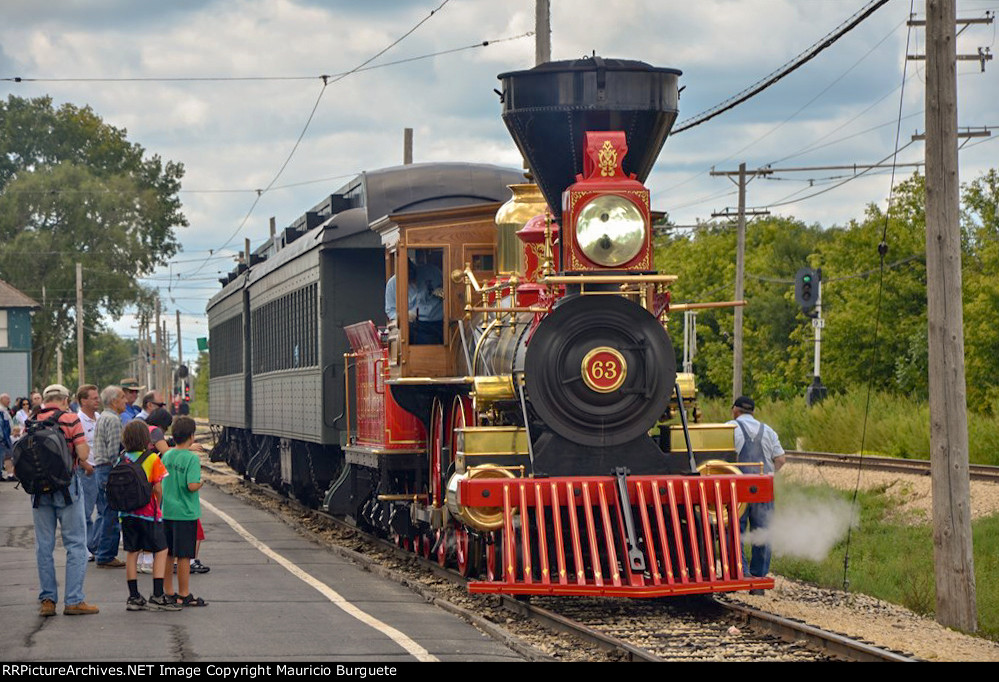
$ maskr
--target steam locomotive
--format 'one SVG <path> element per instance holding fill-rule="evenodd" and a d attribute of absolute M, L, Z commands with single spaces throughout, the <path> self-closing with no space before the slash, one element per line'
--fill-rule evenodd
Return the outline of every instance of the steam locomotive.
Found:
<path fill-rule="evenodd" d="M 665 323 L 670 312 L 669 285 L 676 278 L 654 271 L 650 195 L 644 184 L 676 118 L 680 71 L 596 56 L 501 74 L 503 117 L 537 185 L 514 171 L 473 164 L 418 164 L 367 173 L 353 180 L 251 255 L 228 277 L 208 307 L 211 349 L 210 419 L 223 430 L 212 457 L 345 518 L 471 576 L 470 592 L 514 594 L 659 596 L 770 588 L 774 581 L 743 574 L 738 518 L 747 503 L 773 500 L 772 479 L 734 465 L 732 426 L 687 424 L 684 390 Z M 659 427 L 665 415 L 677 415 L 681 423 Z"/>

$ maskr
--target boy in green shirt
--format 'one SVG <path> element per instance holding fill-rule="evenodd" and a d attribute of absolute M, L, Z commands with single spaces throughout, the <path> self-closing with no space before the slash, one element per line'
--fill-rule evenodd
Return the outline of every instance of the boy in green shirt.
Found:
<path fill-rule="evenodd" d="M 191 417 L 179 416 L 173 420 L 172 433 L 177 446 L 163 454 L 162 461 L 169 474 L 163 483 L 163 516 L 168 548 L 168 568 L 177 558 L 177 593 L 172 595 L 172 572 L 167 569 L 164 585 L 166 595 L 182 606 L 207 606 L 206 601 L 192 595 L 189 590 L 190 570 L 190 560 L 196 556 L 196 546 L 197 524 L 200 517 L 200 500 L 198 491 L 202 487 L 200 458 L 190 450 L 194 440 L 195 422 Z"/>

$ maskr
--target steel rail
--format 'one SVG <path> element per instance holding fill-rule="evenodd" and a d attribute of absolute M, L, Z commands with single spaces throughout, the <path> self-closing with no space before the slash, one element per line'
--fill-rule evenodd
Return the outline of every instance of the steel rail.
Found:
<path fill-rule="evenodd" d="M 930 460 L 916 460 L 879 456 L 835 453 L 789 450 L 785 452 L 789 461 L 794 461 L 853 468 L 860 466 L 872 470 L 923 475 L 930 475 Z M 971 480 L 999 482 L 999 467 L 984 465 L 970 464 L 969 469 L 969 476 Z"/>
<path fill-rule="evenodd" d="M 741 614 L 753 628 L 768 631 L 786 641 L 804 641 L 825 651 L 857 662 L 918 662 L 918 659 L 888 650 L 793 620 L 762 611 L 745 605 L 719 600 L 720 605 L 729 610 Z"/>
<path fill-rule="evenodd" d="M 720 606 L 745 618 L 754 629 L 763 630 L 775 635 L 788 642 L 807 642 L 810 648 L 857 661 L 914 661 L 915 659 L 812 626 L 722 599 L 715 602 Z M 500 595 L 500 604 L 505 610 L 533 621 L 551 631 L 573 635 L 606 651 L 618 653 L 625 661 L 660 662 L 666 660 L 651 652 L 537 605 L 505 595 Z M 322 511 L 309 508 L 265 486 L 246 479 L 230 469 L 204 463 L 202 467 L 214 473 L 236 477 L 247 487 L 290 506 L 295 510 L 363 536 L 368 541 L 400 558 L 412 559 L 438 577 L 460 585 L 468 582 L 455 571 L 440 567 L 434 559 L 425 559 L 413 552 L 364 532 L 355 526 Z M 376 559 L 358 555 L 358 560 L 375 564 Z M 449 604 L 449 610 L 465 611 L 460 607 Z"/>

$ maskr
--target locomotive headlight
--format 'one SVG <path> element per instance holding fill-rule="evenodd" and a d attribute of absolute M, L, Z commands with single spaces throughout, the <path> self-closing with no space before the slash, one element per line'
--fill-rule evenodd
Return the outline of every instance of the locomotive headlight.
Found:
<path fill-rule="evenodd" d="M 597 197 L 586 204 L 580 212 L 576 222 L 576 241 L 582 251 L 591 261 L 604 266 L 612 266 L 624 264 L 635 258 L 641 250 L 644 243 L 646 228 L 644 218 L 635 203 L 615 194 Z"/>

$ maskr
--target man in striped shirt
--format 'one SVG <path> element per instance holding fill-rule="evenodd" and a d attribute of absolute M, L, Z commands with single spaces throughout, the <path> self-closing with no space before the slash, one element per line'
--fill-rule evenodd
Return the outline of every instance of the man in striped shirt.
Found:
<path fill-rule="evenodd" d="M 39 612 L 42 617 L 55 616 L 58 599 L 58 587 L 53 556 L 55 548 L 57 524 L 61 526 L 63 543 L 66 550 L 66 589 L 63 613 L 67 615 L 87 615 L 99 613 L 98 607 L 85 603 L 83 587 L 87 563 L 87 540 L 81 476 L 94 474 L 94 468 L 87 462 L 89 451 L 83 429 L 76 415 L 68 411 L 70 391 L 64 386 L 56 384 L 46 387 L 42 394 L 43 404 L 36 418 L 41 421 L 58 416 L 57 421 L 71 451 L 75 454 L 73 479 L 68 490 L 69 499 L 61 492 L 33 495 L 33 516 L 36 544 L 36 557 L 41 589 L 39 599 L 41 603 Z"/>

